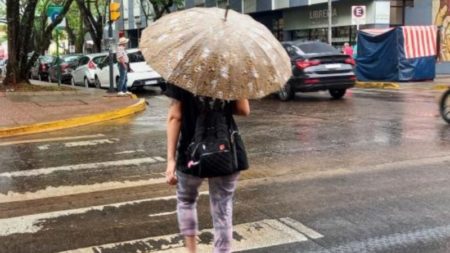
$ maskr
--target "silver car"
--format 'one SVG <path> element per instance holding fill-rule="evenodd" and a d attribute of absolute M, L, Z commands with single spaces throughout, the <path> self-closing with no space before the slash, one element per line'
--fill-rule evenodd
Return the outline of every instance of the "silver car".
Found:
<path fill-rule="evenodd" d="M 72 72 L 72 77 L 71 81 L 72 85 L 82 84 L 86 87 L 93 86 L 100 87 L 98 79 L 98 74 L 99 68 L 97 67 L 99 63 L 101 63 L 108 54 L 106 51 L 105 53 L 101 53 L 91 54 L 83 56 L 79 59 L 78 67 Z"/>

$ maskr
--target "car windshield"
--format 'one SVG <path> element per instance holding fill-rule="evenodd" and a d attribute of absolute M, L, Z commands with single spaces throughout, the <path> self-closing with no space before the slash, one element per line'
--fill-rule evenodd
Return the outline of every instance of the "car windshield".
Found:
<path fill-rule="evenodd" d="M 51 63 L 53 61 L 53 57 L 49 56 L 42 56 L 41 61 L 41 62 L 46 63 Z"/>
<path fill-rule="evenodd" d="M 107 56 L 105 55 L 103 56 L 98 56 L 93 58 L 93 62 L 96 64 L 101 64 L 103 61 Z"/>
<path fill-rule="evenodd" d="M 63 61 L 69 63 L 71 63 L 76 62 L 79 58 L 79 56 L 65 56 L 64 58 L 63 56 Z"/>
<path fill-rule="evenodd" d="M 130 63 L 145 62 L 145 58 L 144 57 L 140 51 L 131 53 L 128 54 L 129 60 Z"/>
<path fill-rule="evenodd" d="M 301 50 L 304 54 L 314 54 L 333 53 L 339 53 L 339 51 L 333 47 L 327 44 L 318 42 L 316 43 L 301 43 L 294 46 Z"/>

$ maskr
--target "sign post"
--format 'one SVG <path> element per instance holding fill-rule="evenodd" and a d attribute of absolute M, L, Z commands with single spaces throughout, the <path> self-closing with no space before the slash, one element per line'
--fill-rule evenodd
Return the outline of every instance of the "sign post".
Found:
<path fill-rule="evenodd" d="M 362 5 L 357 5 L 359 6 L 352 6 L 352 24 L 357 26 L 357 30 L 359 31 L 360 24 L 366 24 L 366 6 Z"/>
<path fill-rule="evenodd" d="M 62 85 L 61 84 L 61 73 L 59 51 L 59 29 L 63 27 L 62 25 L 58 25 L 56 28 L 56 56 L 57 72 L 58 86 Z M 60 15 L 64 7 L 55 5 L 52 5 L 48 7 L 47 11 L 47 15 L 50 19 L 51 22 L 54 23 L 59 15 Z"/>

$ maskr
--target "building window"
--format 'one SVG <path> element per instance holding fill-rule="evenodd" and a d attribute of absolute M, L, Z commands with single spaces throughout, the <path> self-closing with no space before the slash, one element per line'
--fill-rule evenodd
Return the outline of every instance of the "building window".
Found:
<path fill-rule="evenodd" d="M 410 7 L 414 7 L 414 0 L 391 0 L 391 4 L 390 23 L 392 25 L 404 25 L 405 23 L 405 8 Z"/>

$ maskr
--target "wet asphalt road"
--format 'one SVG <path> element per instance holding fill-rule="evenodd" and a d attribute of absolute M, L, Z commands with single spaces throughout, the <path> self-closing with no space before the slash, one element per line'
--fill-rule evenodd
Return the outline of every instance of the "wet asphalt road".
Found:
<path fill-rule="evenodd" d="M 315 94 L 298 94 L 295 100 L 285 103 L 272 98 L 251 102 L 252 116 L 237 119 L 247 147 L 252 168 L 242 174 L 235 200 L 234 214 L 236 252 L 256 253 L 263 252 L 406 252 L 450 252 L 450 128 L 438 116 L 436 97 L 439 93 L 425 90 L 380 91 L 355 89 L 342 100 L 331 100 L 327 93 Z M 183 252 L 176 222 L 174 189 L 165 185 L 163 175 L 165 167 L 165 118 L 169 101 L 154 90 L 137 94 L 148 99 L 149 107 L 145 112 L 125 119 L 56 132 L 0 140 L 0 252 L 16 253 L 41 252 Z M 212 240 L 207 188 L 203 187 L 199 202 L 200 234 L 201 252 L 211 252 L 210 244 Z"/>

